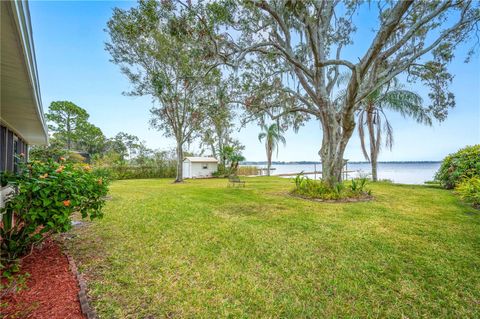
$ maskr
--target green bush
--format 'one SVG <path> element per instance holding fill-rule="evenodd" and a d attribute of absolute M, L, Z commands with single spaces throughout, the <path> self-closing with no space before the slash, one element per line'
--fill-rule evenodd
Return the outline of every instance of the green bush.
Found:
<path fill-rule="evenodd" d="M 448 189 L 453 189 L 456 185 L 460 183 L 462 179 L 467 179 L 476 176 L 480 176 L 480 145 L 476 145 L 472 146 L 468 146 L 453 154 L 448 155 L 443 161 L 439 170 L 436 174 L 435 179 L 444 187 Z"/>
<path fill-rule="evenodd" d="M 339 183 L 332 187 L 331 187 L 322 181 L 312 180 L 300 173 L 294 178 L 295 188 L 292 193 L 300 196 L 314 199 L 333 200 L 338 200 L 350 198 L 357 198 L 366 197 L 371 195 L 371 191 L 366 189 L 367 182 L 366 178 L 353 179 L 349 184 L 343 183 Z"/>
<path fill-rule="evenodd" d="M 85 164 L 59 163 L 50 160 L 46 162 L 35 161 L 21 165 L 20 174 L 8 177 L 8 184 L 13 188 L 14 192 L 8 196 L 5 202 L 5 207 L 0 210 L 2 219 L 0 226 L 1 250 L 0 268 L 4 268 L 14 262 L 28 252 L 35 245 L 51 234 L 66 231 L 71 228 L 71 215 L 75 212 L 81 213 L 82 218 L 97 218 L 102 216 L 101 208 L 103 207 L 108 189 L 107 180 L 93 172 L 90 166 Z"/>
<path fill-rule="evenodd" d="M 165 165 L 147 166 L 137 166 L 125 164 L 115 164 L 115 165 L 99 167 L 95 169 L 110 177 L 115 180 L 134 179 L 161 178 L 174 178 L 176 175 L 176 165 L 169 164 Z"/>
<path fill-rule="evenodd" d="M 212 174 L 213 177 L 224 178 L 231 176 L 246 175 L 248 174 L 244 174 L 248 171 L 241 171 L 241 166 L 237 165 L 234 165 L 226 166 L 223 164 L 219 163 L 217 169 L 217 171 Z"/>
<path fill-rule="evenodd" d="M 30 149 L 29 154 L 29 159 L 32 161 L 39 161 L 46 162 L 50 160 L 56 161 L 57 162 L 62 158 L 66 158 L 68 153 L 68 151 L 58 147 L 50 146 L 35 146 Z"/>
<path fill-rule="evenodd" d="M 468 178 L 464 179 L 456 186 L 455 190 L 462 200 L 472 204 L 476 207 L 480 207 L 480 176 L 475 176 Z"/>
<path fill-rule="evenodd" d="M 135 179 L 162 178 L 172 178 L 176 177 L 176 171 L 177 167 L 176 163 L 176 159 L 165 155 L 161 152 L 158 153 L 159 156 L 140 163 L 137 160 L 133 161 L 127 161 L 121 158 L 119 154 L 111 152 L 100 158 L 95 158 L 92 164 L 96 171 L 114 180 Z"/>
<path fill-rule="evenodd" d="M 29 153 L 30 161 L 37 161 L 46 162 L 50 160 L 57 162 L 61 160 L 67 163 L 85 163 L 85 158 L 77 152 L 71 151 L 66 150 L 59 147 L 49 145 L 51 146 L 35 146 L 30 149 Z"/>

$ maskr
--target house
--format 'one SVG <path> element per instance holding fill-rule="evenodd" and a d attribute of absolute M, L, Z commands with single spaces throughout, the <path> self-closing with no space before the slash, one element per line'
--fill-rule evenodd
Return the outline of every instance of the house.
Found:
<path fill-rule="evenodd" d="M 7 171 L 14 172 L 16 169 L 15 154 L 28 154 L 28 146 L 33 144 L 40 145 L 46 145 L 48 141 L 47 128 L 43 113 L 32 32 L 28 2 L 24 1 L 1 1 L 1 83 L 0 122 L 0 171 Z"/>
<path fill-rule="evenodd" d="M 0 172 L 16 172 L 20 154 L 25 154 L 24 160 L 28 155 L 28 145 L 46 145 L 48 141 L 47 128 L 42 107 L 40 91 L 32 32 L 29 9 L 27 1 L 0 1 L 1 21 L 1 64 L 0 75 L 1 93 L 0 104 Z"/>
<path fill-rule="evenodd" d="M 213 173 L 218 170 L 218 160 L 212 157 L 186 157 L 183 162 L 183 178 L 202 178 L 211 177 Z"/>

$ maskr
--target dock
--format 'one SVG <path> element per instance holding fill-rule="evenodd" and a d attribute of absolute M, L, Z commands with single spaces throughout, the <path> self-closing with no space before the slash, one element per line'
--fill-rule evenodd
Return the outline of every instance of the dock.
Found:
<path fill-rule="evenodd" d="M 281 174 L 276 174 L 271 176 L 279 176 L 283 177 L 288 176 L 295 176 L 301 173 L 283 173 Z M 313 171 L 311 172 L 302 172 L 304 176 L 305 175 L 313 175 L 317 174 L 321 175 L 323 173 L 320 171 Z M 342 171 L 342 175 L 343 174 L 355 173 L 359 171 Z"/>

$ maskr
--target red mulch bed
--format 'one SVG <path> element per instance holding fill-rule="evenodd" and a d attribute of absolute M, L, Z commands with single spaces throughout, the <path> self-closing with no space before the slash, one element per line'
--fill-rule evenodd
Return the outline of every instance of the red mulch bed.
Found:
<path fill-rule="evenodd" d="M 51 319 L 60 318 L 85 318 L 82 314 L 78 297 L 79 288 L 76 279 L 70 270 L 68 261 L 66 257 L 61 251 L 60 247 L 52 240 L 48 239 L 43 243 L 42 247 L 34 249 L 31 255 L 25 258 L 21 264 L 21 269 L 22 273 L 26 272 L 31 275 L 27 280 L 27 284 L 28 288 L 17 293 L 8 295 L 3 302 L 7 302 L 8 306 L 0 310 L 3 317 L 11 319 L 16 318 L 47 318 Z"/>

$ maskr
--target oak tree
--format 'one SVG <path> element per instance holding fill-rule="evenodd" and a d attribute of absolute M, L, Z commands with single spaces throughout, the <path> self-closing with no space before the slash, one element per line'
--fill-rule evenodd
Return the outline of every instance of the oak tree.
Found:
<path fill-rule="evenodd" d="M 250 80 L 249 87 L 253 89 L 245 98 L 246 109 L 252 115 L 264 116 L 268 114 L 273 120 L 292 114 L 303 114 L 305 119 L 311 117 L 319 120 L 323 135 L 319 154 L 321 158 L 323 179 L 331 185 L 341 181 L 344 152 L 355 128 L 355 113 L 361 106 L 362 101 L 396 76 L 406 76 L 408 80 L 421 82 L 430 89 L 430 100 L 429 111 L 438 118 L 445 115 L 455 103 L 453 94 L 447 90 L 452 77 L 446 68 L 453 57 L 456 46 L 476 35 L 480 17 L 479 2 L 470 0 L 424 1 L 389 1 L 375 2 L 330 0 L 326 1 L 260 0 L 251 0 L 240 2 L 226 0 L 222 2 L 224 10 L 228 12 L 228 25 L 236 31 L 224 37 L 224 47 L 230 48 L 229 57 Z M 366 50 L 356 50 L 354 56 L 346 53 L 360 40 L 355 36 L 358 26 L 354 20 L 363 6 L 367 6 L 377 23 L 371 34 Z M 334 100 L 340 75 L 347 71 L 350 75 L 344 86 L 345 94 L 342 100 Z"/>

